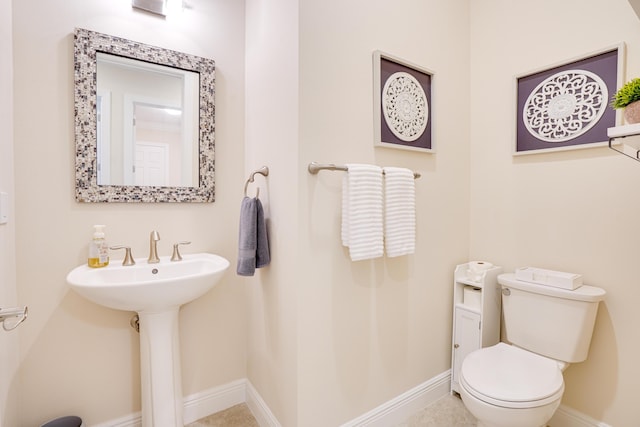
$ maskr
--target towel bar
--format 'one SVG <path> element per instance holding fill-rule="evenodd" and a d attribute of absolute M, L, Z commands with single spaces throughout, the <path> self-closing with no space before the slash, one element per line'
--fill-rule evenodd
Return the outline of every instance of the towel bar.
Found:
<path fill-rule="evenodd" d="M 308 166 L 309 173 L 316 175 L 320 170 L 341 171 L 346 171 L 348 170 L 347 166 L 342 165 L 328 164 L 322 164 L 315 162 L 311 162 Z M 421 177 L 421 173 L 413 171 L 414 177 L 416 179 Z"/>

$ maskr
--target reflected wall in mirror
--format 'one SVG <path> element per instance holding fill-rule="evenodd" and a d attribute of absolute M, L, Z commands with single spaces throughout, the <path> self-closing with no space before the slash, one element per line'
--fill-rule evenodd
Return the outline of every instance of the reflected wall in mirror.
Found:
<path fill-rule="evenodd" d="M 193 131 L 198 129 L 198 73 L 139 61 L 99 52 L 97 58 L 97 185 L 121 185 L 193 187 L 198 185 L 198 133 Z"/>
<path fill-rule="evenodd" d="M 82 29 L 75 29 L 75 109 L 76 131 L 76 200 L 82 202 L 214 202 L 214 121 L 215 61 Z"/>

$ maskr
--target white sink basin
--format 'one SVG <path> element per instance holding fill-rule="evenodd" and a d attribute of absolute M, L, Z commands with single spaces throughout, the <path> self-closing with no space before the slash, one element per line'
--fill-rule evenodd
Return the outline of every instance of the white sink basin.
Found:
<path fill-rule="evenodd" d="M 67 277 L 67 281 L 76 292 L 93 302 L 114 309 L 139 312 L 151 310 L 155 311 L 184 304 L 198 298 L 215 286 L 229 265 L 229 261 L 221 256 L 205 253 L 184 255 L 181 261 L 171 262 L 168 257 L 162 257 L 159 263 L 149 265 L 145 259 L 138 259 L 134 266 L 122 266 L 119 261 L 112 262 L 105 268 L 93 268 L 83 265 L 72 270 Z"/>
<path fill-rule="evenodd" d="M 215 286 L 229 265 L 229 261 L 217 255 L 201 253 L 185 255 L 181 261 L 171 262 L 168 257 L 162 257 L 159 263 L 148 264 L 146 259 L 138 259 L 134 266 L 122 266 L 120 262 L 112 261 L 108 267 L 94 268 L 83 265 L 72 270 L 67 277 L 67 281 L 74 290 L 89 300 L 101 305 L 115 309 L 138 312 L 139 319 L 141 371 L 142 427 L 183 427 L 183 399 L 181 385 L 178 316 L 180 306 L 201 296 Z"/>

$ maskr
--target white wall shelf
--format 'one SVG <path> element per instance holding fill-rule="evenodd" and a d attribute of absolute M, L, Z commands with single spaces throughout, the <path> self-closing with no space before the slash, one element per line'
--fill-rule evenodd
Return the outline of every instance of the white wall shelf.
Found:
<path fill-rule="evenodd" d="M 459 393 L 458 377 L 462 363 L 467 354 L 480 348 L 497 344 L 500 340 L 501 296 L 500 287 L 497 281 L 497 277 L 502 271 L 501 267 L 495 266 L 483 272 L 480 280 L 471 280 L 468 276 L 469 263 L 457 265 L 454 274 L 453 323 L 452 350 L 452 361 L 451 390 Z"/>
<path fill-rule="evenodd" d="M 609 148 L 635 160 L 640 162 L 640 124 L 632 124 L 630 125 L 625 125 L 608 128 L 607 133 L 609 140 Z M 619 141 L 615 143 L 618 139 Z"/>

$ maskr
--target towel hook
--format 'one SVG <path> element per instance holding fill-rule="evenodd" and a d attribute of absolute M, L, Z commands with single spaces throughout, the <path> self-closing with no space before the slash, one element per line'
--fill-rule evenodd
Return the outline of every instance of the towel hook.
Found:
<path fill-rule="evenodd" d="M 5 331 L 10 331 L 16 328 L 23 322 L 27 319 L 28 315 L 28 307 L 24 306 L 23 308 L 16 307 L 12 308 L 0 309 L 0 323 L 2 323 L 2 326 Z M 7 325 L 7 320 L 11 318 L 17 318 L 12 325 Z"/>
<path fill-rule="evenodd" d="M 269 175 L 269 169 L 266 165 L 260 168 L 260 169 L 253 171 L 247 180 L 244 187 L 244 196 L 247 197 L 247 190 L 249 183 L 253 183 L 256 174 L 260 174 L 266 177 L 267 176 Z M 256 198 L 260 197 L 259 196 L 259 186 L 256 190 Z"/>

